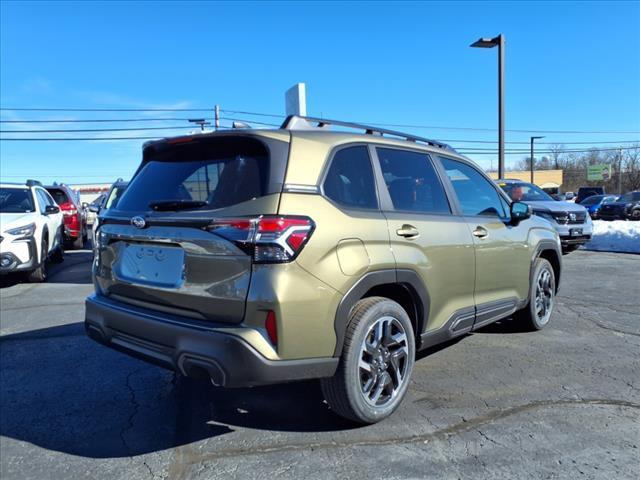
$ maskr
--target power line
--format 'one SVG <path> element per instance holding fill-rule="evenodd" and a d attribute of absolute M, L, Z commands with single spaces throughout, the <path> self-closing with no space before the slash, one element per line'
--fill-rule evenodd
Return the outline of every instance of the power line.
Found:
<path fill-rule="evenodd" d="M 472 131 L 481 131 L 494 132 L 498 129 L 492 128 L 464 127 L 436 126 L 430 125 L 399 124 L 387 123 L 354 122 L 367 124 L 373 126 L 407 128 L 428 129 L 449 130 Z M 567 130 L 541 130 L 519 129 L 506 129 L 507 132 L 522 133 L 558 133 L 575 134 L 579 133 L 592 134 L 608 134 L 612 133 L 625 134 L 635 134 L 640 133 L 640 131 L 589 131 Z M 229 110 L 221 109 L 221 111 L 228 113 L 282 118 L 286 115 L 279 115 L 275 114 L 233 110 Z"/>
<path fill-rule="evenodd" d="M 160 139 L 165 137 L 157 136 L 134 136 L 132 137 L 79 137 L 73 138 L 69 137 L 65 138 L 63 137 L 59 138 L 43 137 L 15 138 L 0 138 L 0 141 L 91 141 L 134 140 L 145 140 Z"/>
<path fill-rule="evenodd" d="M 28 130 L 0 130 L 0 132 L 5 134 L 10 133 L 14 134 L 17 133 L 52 133 L 83 132 L 103 132 L 126 131 L 138 131 L 159 130 L 182 129 L 194 129 L 198 128 L 197 125 L 185 125 L 181 126 L 155 127 L 122 128 L 89 129 L 54 129 L 46 130 L 48 129 Z"/>
<path fill-rule="evenodd" d="M 80 132 L 104 132 L 127 131 L 138 131 L 159 130 L 182 129 L 190 129 L 194 130 L 199 127 L 196 125 L 189 125 L 185 126 L 154 127 L 126 128 L 116 128 L 94 129 L 64 129 L 42 130 L 44 129 L 36 130 L 0 130 L 0 132 L 5 134 L 10 133 L 14 134 L 17 133 L 57 133 Z"/>
<path fill-rule="evenodd" d="M 262 113 L 254 112 L 242 111 L 238 110 L 220 109 L 221 113 L 222 112 L 233 114 L 249 115 L 256 116 L 270 117 L 279 118 L 283 118 L 287 115 L 279 114 Z"/>
<path fill-rule="evenodd" d="M 215 112 L 214 108 L 194 108 L 190 109 L 184 108 L 86 108 L 15 108 L 1 107 L 0 111 L 38 111 L 49 112 L 53 111 L 68 112 Z M 498 130 L 494 128 L 461 127 L 407 124 L 383 123 L 368 123 L 372 126 L 441 130 L 456 131 L 475 131 L 494 132 Z M 507 129 L 504 131 L 516 133 L 577 134 L 638 134 L 640 131 L 636 130 L 628 131 L 600 130 L 589 131 L 583 130 L 548 130 L 526 129 Z M 277 114 L 227 109 L 221 109 L 220 111 L 233 114 L 237 114 L 278 118 L 282 118 L 286 115 Z"/>
<path fill-rule="evenodd" d="M 640 143 L 640 140 L 620 140 L 618 141 L 606 141 L 594 142 L 590 141 L 580 142 L 536 142 L 536 145 L 555 145 L 559 146 L 568 145 L 591 145 L 612 144 L 635 143 Z M 499 141 L 487 140 L 472 140 L 450 139 L 438 139 L 442 142 L 457 143 L 469 143 L 492 144 L 497 144 Z M 529 145 L 530 141 L 506 141 L 505 144 L 522 144 Z M 564 149 L 559 149 L 560 151 L 564 151 Z"/>
<path fill-rule="evenodd" d="M 505 132 L 520 133 L 536 133 L 559 134 L 638 134 L 640 131 L 589 131 L 567 130 L 545 130 L 523 129 L 506 129 Z M 370 123 L 371 126 L 378 126 L 423 129 L 446 130 L 475 131 L 495 132 L 498 129 L 469 127 L 455 127 L 433 126 L 419 125 L 397 124 L 374 123 Z"/>
<path fill-rule="evenodd" d="M 14 120 L 0 120 L 0 123 L 16 123 L 20 124 L 39 123 L 108 123 L 131 122 L 144 122 L 167 121 L 188 121 L 192 119 L 188 118 L 135 118 L 133 119 L 52 119 L 48 120 L 36 119 Z"/>
<path fill-rule="evenodd" d="M 214 108 L 205 108 L 207 109 L 197 108 L 190 109 L 184 108 L 13 108 L 1 107 L 0 111 L 38 111 L 49 112 L 53 111 L 60 112 L 213 112 Z"/>

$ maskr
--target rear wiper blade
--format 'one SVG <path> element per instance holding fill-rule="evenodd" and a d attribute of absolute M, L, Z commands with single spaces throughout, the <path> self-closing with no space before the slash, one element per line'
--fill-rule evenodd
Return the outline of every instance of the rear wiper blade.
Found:
<path fill-rule="evenodd" d="M 204 201 L 186 200 L 167 200 L 163 201 L 150 202 L 149 205 L 150 208 L 156 211 L 174 211 L 192 209 L 203 207 L 208 205 L 208 202 Z"/>

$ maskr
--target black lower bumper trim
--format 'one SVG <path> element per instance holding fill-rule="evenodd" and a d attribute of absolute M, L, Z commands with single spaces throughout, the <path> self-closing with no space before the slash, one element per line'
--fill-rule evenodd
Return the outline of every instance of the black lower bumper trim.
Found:
<path fill-rule="evenodd" d="M 586 235 L 582 236 L 574 237 L 560 237 L 562 246 L 577 245 L 581 245 L 586 243 L 590 241 L 591 237 L 592 236 Z"/>
<path fill-rule="evenodd" d="M 86 299 L 85 329 L 89 337 L 107 346 L 187 376 L 209 376 L 215 385 L 230 387 L 252 386 L 332 376 L 337 368 L 339 359 L 333 357 L 275 361 L 267 359 L 248 343 L 238 336 L 214 330 L 179 324 L 152 313 L 120 304 L 102 296 L 92 295 Z"/>
<path fill-rule="evenodd" d="M 10 252 L 7 252 L 0 254 L 0 259 L 7 259 L 11 262 L 3 267 L 0 263 L 0 274 L 9 274 L 15 272 L 22 272 L 36 269 L 39 265 L 37 259 L 37 252 L 35 240 L 32 236 L 28 239 L 18 240 L 26 242 L 28 246 L 29 258 L 26 262 L 21 262 L 19 258 Z"/>

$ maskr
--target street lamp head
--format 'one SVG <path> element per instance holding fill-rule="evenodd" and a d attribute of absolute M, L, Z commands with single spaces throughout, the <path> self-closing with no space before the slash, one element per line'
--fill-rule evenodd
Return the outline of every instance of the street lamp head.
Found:
<path fill-rule="evenodd" d="M 480 39 L 470 45 L 471 47 L 480 48 L 491 48 L 496 46 L 500 43 L 495 39 L 487 38 L 480 38 Z"/>

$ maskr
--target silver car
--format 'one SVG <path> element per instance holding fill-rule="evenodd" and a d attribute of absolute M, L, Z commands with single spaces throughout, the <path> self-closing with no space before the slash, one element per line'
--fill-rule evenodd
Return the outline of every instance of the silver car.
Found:
<path fill-rule="evenodd" d="M 592 235 L 593 223 L 585 207 L 581 205 L 565 201 L 557 201 L 536 185 L 519 180 L 499 179 L 496 183 L 515 201 L 521 201 L 530 205 L 536 215 L 540 216 L 550 221 L 558 232 L 561 240 L 563 253 L 569 253 L 590 240 Z"/>

